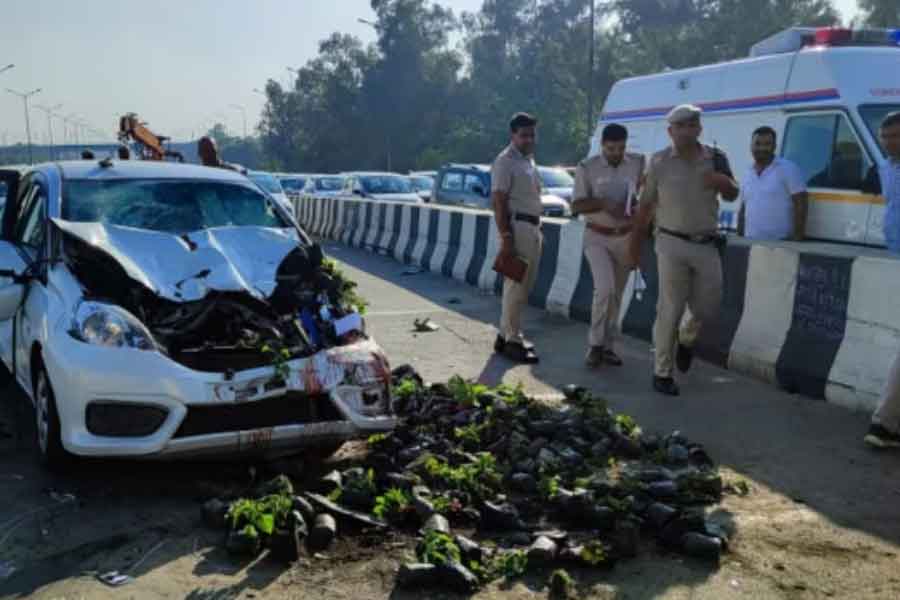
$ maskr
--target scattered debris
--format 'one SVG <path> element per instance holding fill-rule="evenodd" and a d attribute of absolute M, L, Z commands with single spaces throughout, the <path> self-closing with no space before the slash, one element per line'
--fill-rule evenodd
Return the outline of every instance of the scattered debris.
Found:
<path fill-rule="evenodd" d="M 568 572 L 563 569 L 555 569 L 551 575 L 549 582 L 549 597 L 554 600 L 567 600 L 574 597 L 575 591 L 575 584 Z"/>
<path fill-rule="evenodd" d="M 405 276 L 416 275 L 421 273 L 425 271 L 421 267 L 417 267 L 413 266 L 414 267 L 408 267 L 400 273 Z"/>
<path fill-rule="evenodd" d="M 456 297 L 453 297 L 449 299 L 448 298 L 447 303 L 450 304 L 454 305 L 458 304 L 461 304 L 461 299 Z"/>
<path fill-rule="evenodd" d="M 414 320 L 414 330 L 418 332 L 434 332 L 439 330 L 440 326 L 433 322 L 428 316 L 423 319 L 418 319 Z"/>
<path fill-rule="evenodd" d="M 313 485 L 315 491 L 295 490 L 286 477 L 259 485 L 256 491 L 274 493 L 231 502 L 225 516 L 230 550 L 254 556 L 267 546 L 280 560 L 297 561 L 304 537 L 310 553 L 327 549 L 338 534 L 351 535 L 357 530 L 382 532 L 389 527 L 420 535 L 414 561 L 399 568 L 397 586 L 410 589 L 439 586 L 466 594 L 495 579 L 519 577 L 529 570 L 570 566 L 609 569 L 618 561 L 638 556 L 642 535 L 651 535 L 664 547 L 697 559 L 718 561 L 730 538 L 724 528 L 706 519 L 701 507 L 718 501 L 725 490 L 719 473 L 704 449 L 677 431 L 665 436 L 646 434 L 630 416 L 611 412 L 603 401 L 578 386 L 566 386 L 563 404 L 550 404 L 525 395 L 521 387 L 490 387 L 455 377 L 446 382 L 427 385 L 409 365 L 393 371 L 395 410 L 402 420 L 395 432 L 372 435 L 367 442 L 369 452 L 363 464 L 330 473 Z M 574 584 L 566 571 L 556 570 L 550 580 L 551 595 L 557 598 L 573 597 Z M 221 523 L 222 501 L 204 504 L 206 522 Z"/>
<path fill-rule="evenodd" d="M 119 573 L 119 571 L 112 571 L 97 575 L 98 580 L 111 587 L 120 587 L 132 581 L 130 576 Z"/>
<path fill-rule="evenodd" d="M 309 535 L 309 548 L 316 551 L 326 550 L 331 544 L 337 534 L 337 522 L 331 515 L 324 513 L 320 513 L 316 518 Z"/>

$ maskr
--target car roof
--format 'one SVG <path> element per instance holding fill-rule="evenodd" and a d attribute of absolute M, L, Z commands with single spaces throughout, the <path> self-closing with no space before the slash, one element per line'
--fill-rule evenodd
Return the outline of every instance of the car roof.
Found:
<path fill-rule="evenodd" d="M 248 183 L 247 178 L 237 171 L 191 164 L 156 161 L 132 160 L 109 160 L 110 166 L 100 166 L 103 161 L 89 160 L 67 161 L 55 163 L 66 179 L 193 179 L 240 183 Z M 37 165 L 34 170 L 40 170 L 53 164 Z"/>
<path fill-rule="evenodd" d="M 347 172 L 339 174 L 342 176 L 387 176 L 404 177 L 408 177 L 397 173 L 389 172 L 367 171 L 355 171 L 353 172 Z"/>
<path fill-rule="evenodd" d="M 451 164 L 444 165 L 443 169 L 472 170 L 483 172 L 489 172 L 491 168 L 490 165 L 482 164 L 472 164 L 450 163 Z"/>

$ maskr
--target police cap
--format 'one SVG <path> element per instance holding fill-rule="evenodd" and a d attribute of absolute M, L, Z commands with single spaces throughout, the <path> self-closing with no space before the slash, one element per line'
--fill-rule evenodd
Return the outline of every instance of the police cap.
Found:
<path fill-rule="evenodd" d="M 668 113 L 667 118 L 668 123 L 673 124 L 683 123 L 695 119 L 699 119 L 702 112 L 701 108 L 697 106 L 689 104 L 684 104 L 675 107 Z"/>

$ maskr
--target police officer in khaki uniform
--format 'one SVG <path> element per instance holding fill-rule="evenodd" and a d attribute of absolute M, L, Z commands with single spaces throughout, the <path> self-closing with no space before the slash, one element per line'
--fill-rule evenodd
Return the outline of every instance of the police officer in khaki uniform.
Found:
<path fill-rule="evenodd" d="M 536 279 L 541 253 L 543 240 L 540 228 L 540 216 L 542 212 L 540 179 L 533 156 L 535 146 L 537 119 L 525 113 L 518 113 L 510 120 L 511 142 L 496 158 L 491 169 L 491 189 L 494 214 L 501 242 L 499 253 L 505 258 L 517 256 L 525 260 L 528 264 L 525 276 L 520 283 L 504 277 L 502 300 L 502 309 L 499 334 L 495 342 L 495 350 L 518 362 L 537 363 L 538 358 L 533 346 L 525 340 L 521 328 L 521 313 Z"/>
<path fill-rule="evenodd" d="M 673 109 L 667 117 L 672 145 L 652 156 L 640 198 L 640 206 L 630 241 L 629 267 L 638 265 L 642 241 L 647 235 L 650 222 L 655 213 L 659 290 L 656 321 L 654 326 L 655 358 L 654 388 L 660 393 L 676 396 L 680 390 L 672 377 L 673 357 L 677 343 L 675 362 L 682 372 L 689 370 L 693 354 L 693 346 L 702 324 L 715 319 L 719 311 L 722 293 L 722 273 L 719 245 L 723 239 L 718 234 L 718 195 L 732 202 L 740 193 L 723 152 L 698 143 L 702 129 L 700 119 L 701 109 L 691 105 L 682 105 Z M 686 306 L 690 312 L 679 332 Z"/>
<path fill-rule="evenodd" d="M 582 214 L 585 221 L 584 252 L 592 271 L 594 286 L 591 322 L 588 337 L 589 348 L 586 360 L 587 367 L 595 368 L 605 364 L 620 366 L 622 361 L 615 351 L 615 344 L 620 336 L 618 321 L 621 300 L 628 273 L 626 266 L 628 262 L 629 234 L 632 229 L 632 204 L 644 171 L 644 155 L 626 153 L 627 129 L 618 123 L 605 126 L 601 136 L 601 153 L 580 163 L 576 169 L 575 186 L 572 207 L 573 214 Z"/>

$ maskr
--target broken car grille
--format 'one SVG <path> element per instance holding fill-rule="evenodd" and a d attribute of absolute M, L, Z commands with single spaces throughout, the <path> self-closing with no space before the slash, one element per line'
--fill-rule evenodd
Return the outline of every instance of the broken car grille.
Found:
<path fill-rule="evenodd" d="M 295 424 L 301 424 L 344 420 L 327 394 L 309 395 L 301 393 L 289 393 L 283 396 L 245 403 L 222 405 L 201 405 L 189 406 L 187 415 L 174 436 L 178 438 L 216 433 L 247 430 Z"/>

